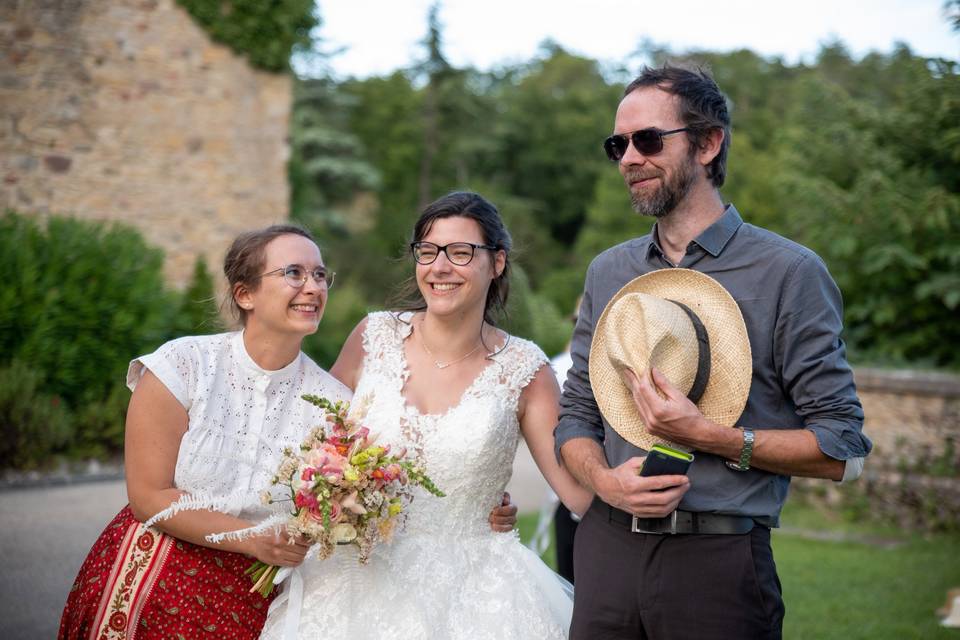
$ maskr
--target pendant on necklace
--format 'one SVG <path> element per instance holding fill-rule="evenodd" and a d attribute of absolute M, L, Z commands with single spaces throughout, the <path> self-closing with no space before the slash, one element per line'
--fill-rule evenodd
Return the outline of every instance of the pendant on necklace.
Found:
<path fill-rule="evenodd" d="M 453 361 L 447 363 L 443 363 L 438 360 L 434 360 L 434 365 L 438 370 L 442 370 L 460 362 L 464 360 L 475 353 L 482 345 L 482 342 L 465 355 Z M 425 343 L 421 339 L 421 342 L 429 356 L 434 357 Z"/>
<path fill-rule="evenodd" d="M 482 339 L 474 348 L 464 355 L 457 359 L 446 363 L 437 360 L 425 341 L 422 321 L 421 320 L 419 337 L 420 337 L 419 341 L 425 351 L 430 358 L 433 359 L 435 367 L 439 370 L 445 369 L 466 359 L 472 355 L 483 346 Z"/>

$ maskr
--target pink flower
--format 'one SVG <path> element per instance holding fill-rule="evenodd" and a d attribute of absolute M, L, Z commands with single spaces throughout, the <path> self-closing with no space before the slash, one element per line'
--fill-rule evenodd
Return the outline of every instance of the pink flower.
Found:
<path fill-rule="evenodd" d="M 342 514 L 342 509 L 340 504 L 334 500 L 330 500 L 330 522 L 337 522 L 340 518 Z M 310 517 L 319 522 L 323 522 L 323 515 L 322 510 L 319 505 L 315 502 L 314 506 L 310 507 L 308 510 Z"/>
<path fill-rule="evenodd" d="M 357 501 L 358 491 L 353 491 L 352 493 L 342 500 L 342 507 L 358 515 L 366 514 L 367 510 Z"/>
<path fill-rule="evenodd" d="M 322 449 L 310 449 L 304 456 L 304 460 L 309 464 L 315 467 L 320 467 L 324 465 L 328 458 L 328 454 Z"/>
<path fill-rule="evenodd" d="M 401 479 L 403 476 L 403 469 L 399 464 L 391 463 L 389 465 L 375 469 L 371 474 L 372 477 L 383 481 L 383 483 L 389 483 Z"/>
<path fill-rule="evenodd" d="M 337 522 L 340 518 L 342 514 L 342 509 L 341 505 L 338 501 L 330 499 L 330 518 L 332 522 Z"/>
<path fill-rule="evenodd" d="M 325 476 L 328 481 L 334 483 L 340 481 L 343 475 L 343 468 L 346 461 L 339 456 L 335 458 L 328 458 L 325 464 L 319 470 L 321 474 Z"/>
<path fill-rule="evenodd" d="M 318 505 L 316 497 L 312 494 L 308 492 L 298 492 L 295 496 L 294 500 L 295 504 L 298 508 L 304 508 L 313 509 Z"/>

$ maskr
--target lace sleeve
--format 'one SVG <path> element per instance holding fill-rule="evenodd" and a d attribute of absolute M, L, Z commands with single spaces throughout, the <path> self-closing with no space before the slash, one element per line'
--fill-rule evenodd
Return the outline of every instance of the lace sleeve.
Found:
<path fill-rule="evenodd" d="M 550 362 L 542 350 L 533 342 L 521 338 L 511 337 L 511 344 L 496 358 L 502 362 L 511 363 L 502 370 L 502 380 L 508 391 L 509 402 L 515 406 L 523 390 L 533 379 L 540 368 Z"/>
<path fill-rule="evenodd" d="M 412 328 L 408 316 L 395 314 L 390 312 L 376 312 L 368 315 L 366 327 L 363 334 L 362 341 L 364 351 L 363 372 L 390 378 L 395 375 L 403 375 L 404 369 L 402 354 L 402 342 L 409 334 Z"/>

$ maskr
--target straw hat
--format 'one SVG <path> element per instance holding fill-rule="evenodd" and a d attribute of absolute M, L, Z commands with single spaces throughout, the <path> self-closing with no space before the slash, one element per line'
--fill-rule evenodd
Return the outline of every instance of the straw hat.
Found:
<path fill-rule="evenodd" d="M 706 275 L 689 269 L 669 268 L 642 275 L 629 282 L 611 298 L 595 326 L 589 361 L 590 380 L 600 411 L 615 431 L 628 442 L 647 451 L 655 443 L 683 447 L 648 434 L 622 373 L 629 367 L 638 376 L 648 375 L 650 366 L 656 367 L 675 386 L 693 400 L 705 417 L 722 425 L 733 426 L 745 407 L 752 377 L 751 349 L 743 317 L 735 300 L 718 282 Z M 698 331 L 708 344 L 701 350 Z"/>

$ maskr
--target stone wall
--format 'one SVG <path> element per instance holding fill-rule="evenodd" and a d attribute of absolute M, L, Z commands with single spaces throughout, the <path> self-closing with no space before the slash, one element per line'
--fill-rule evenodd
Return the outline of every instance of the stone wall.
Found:
<path fill-rule="evenodd" d="M 0 207 L 35 214 L 70 214 L 81 218 L 124 221 L 142 230 L 148 241 L 167 251 L 166 273 L 172 284 L 183 284 L 189 277 L 196 256 L 204 254 L 215 273 L 228 243 L 239 232 L 288 217 L 287 142 L 292 80 L 285 75 L 257 71 L 226 47 L 213 42 L 173 0 L 8 0 L 0 4 Z"/>
<path fill-rule="evenodd" d="M 874 443 L 874 450 L 867 459 L 863 475 L 857 482 L 842 485 L 816 480 L 794 479 L 793 487 L 802 497 L 822 501 L 833 507 L 851 509 L 855 515 L 870 516 L 912 528 L 960 529 L 960 375 L 915 371 L 892 371 L 861 368 L 855 370 L 856 383 L 865 414 L 864 430 Z"/>
<path fill-rule="evenodd" d="M 865 428 L 875 447 L 870 466 L 891 471 L 920 465 L 926 467 L 948 454 L 948 448 L 960 444 L 960 376 L 920 371 L 891 371 L 861 368 L 855 371 L 856 381 L 866 417 Z"/>

